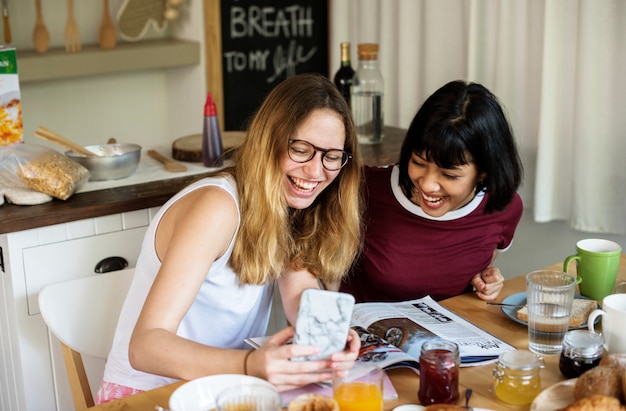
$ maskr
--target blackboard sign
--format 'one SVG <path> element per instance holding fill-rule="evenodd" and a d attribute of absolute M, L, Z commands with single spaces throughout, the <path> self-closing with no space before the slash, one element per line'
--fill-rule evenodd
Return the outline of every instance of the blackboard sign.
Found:
<path fill-rule="evenodd" d="M 220 27 L 219 34 L 221 41 L 214 39 L 214 45 L 219 45 L 219 56 L 213 49 L 207 59 L 214 59 L 213 70 L 221 70 L 221 78 L 223 98 L 223 122 L 222 126 L 224 130 L 243 130 L 251 116 L 256 110 L 270 90 L 281 81 L 296 74 L 307 72 L 316 72 L 328 75 L 328 2 L 324 0 L 209 0 L 219 1 Z M 205 18 L 210 19 L 210 9 L 205 11 Z M 215 82 L 219 81 L 219 76 L 208 77 Z M 209 82 L 209 89 L 217 87 Z M 216 68 L 217 57 L 221 66 Z"/>

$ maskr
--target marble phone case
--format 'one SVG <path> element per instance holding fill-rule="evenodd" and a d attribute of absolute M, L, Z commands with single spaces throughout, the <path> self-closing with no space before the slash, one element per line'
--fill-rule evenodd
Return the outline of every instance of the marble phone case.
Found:
<path fill-rule="evenodd" d="M 296 332 L 293 340 L 294 344 L 311 345 L 316 345 L 320 347 L 320 353 L 313 356 L 293 358 L 295 360 L 315 360 L 328 358 L 335 352 L 342 351 L 345 347 L 355 300 L 353 296 L 346 293 L 314 289 L 307 289 L 302 293 L 296 325 Z"/>

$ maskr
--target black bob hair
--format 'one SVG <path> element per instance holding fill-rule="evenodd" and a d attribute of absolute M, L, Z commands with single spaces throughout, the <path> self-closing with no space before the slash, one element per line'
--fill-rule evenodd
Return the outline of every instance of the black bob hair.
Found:
<path fill-rule="evenodd" d="M 419 109 L 411 123 L 401 149 L 399 166 L 400 172 L 399 181 L 404 194 L 410 198 L 415 188 L 408 174 L 408 164 L 414 152 L 443 168 L 451 168 L 473 162 L 480 174 L 485 172 L 486 176 L 479 184 L 477 190 L 485 189 L 488 194 L 488 201 L 485 208 L 485 213 L 503 210 L 509 204 L 522 181 L 523 169 L 511 128 L 496 96 L 480 84 L 457 80 L 445 84 L 430 96 Z"/>

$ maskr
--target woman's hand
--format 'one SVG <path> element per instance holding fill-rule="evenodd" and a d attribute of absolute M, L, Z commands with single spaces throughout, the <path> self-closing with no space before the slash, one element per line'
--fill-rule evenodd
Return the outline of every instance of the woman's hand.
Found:
<path fill-rule="evenodd" d="M 482 272 L 474 276 L 471 282 L 475 289 L 476 295 L 483 300 L 488 301 L 495 300 L 498 296 L 504 285 L 504 278 L 497 267 L 492 266 L 487 268 Z"/>
<path fill-rule="evenodd" d="M 270 337 L 266 343 L 247 357 L 247 367 L 248 374 L 265 379 L 277 387 L 278 391 L 284 391 L 310 384 L 330 380 L 332 376 L 332 370 L 347 370 L 352 366 L 357 357 L 360 346 L 360 339 L 354 330 L 350 330 L 348 337 L 346 350 L 342 352 L 333 354 L 330 359 L 318 360 L 292 361 L 291 358 L 296 357 L 313 355 L 320 352 L 316 346 L 288 344 L 289 340 L 294 336 L 295 331 L 293 327 L 287 327 Z"/>
<path fill-rule="evenodd" d="M 346 344 L 346 349 L 341 352 L 332 354 L 331 358 L 332 362 L 332 369 L 338 372 L 339 376 L 344 377 L 347 370 L 351 368 L 358 357 L 361 345 L 361 341 L 359 335 L 354 329 L 350 328 Z"/>

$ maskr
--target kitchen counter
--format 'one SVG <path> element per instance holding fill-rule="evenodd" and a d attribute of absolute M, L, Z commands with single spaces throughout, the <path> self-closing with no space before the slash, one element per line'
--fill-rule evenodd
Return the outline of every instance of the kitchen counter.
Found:
<path fill-rule="evenodd" d="M 7 204 L 0 206 L 0 234 L 8 233 L 84 219 L 160 206 L 166 202 L 170 197 L 192 182 L 207 175 L 211 170 L 207 168 L 207 172 L 179 177 L 93 191 L 83 192 L 78 192 L 65 201 L 55 199 L 48 203 L 38 205 L 26 206 Z M 385 127 L 385 136 L 383 142 L 377 145 L 360 145 L 364 165 L 385 165 L 395 163 L 398 158 L 401 146 L 406 130 L 394 127 Z"/>

